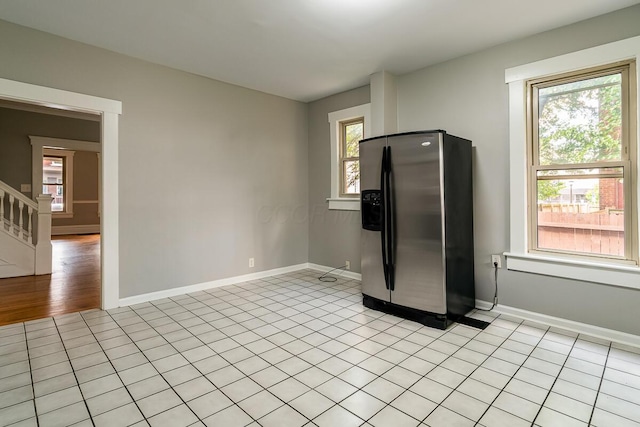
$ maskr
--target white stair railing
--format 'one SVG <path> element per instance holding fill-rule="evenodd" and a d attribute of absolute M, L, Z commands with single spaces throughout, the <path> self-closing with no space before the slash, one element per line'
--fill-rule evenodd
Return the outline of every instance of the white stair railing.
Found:
<path fill-rule="evenodd" d="M 40 195 L 35 202 L 4 182 L 0 180 L 0 232 L 7 233 L 27 244 L 35 250 L 35 263 L 34 268 L 35 274 L 47 274 L 51 272 L 51 195 Z M 34 226 L 34 213 L 37 221 Z"/>
<path fill-rule="evenodd" d="M 18 238 L 30 244 L 34 244 L 33 231 L 33 212 L 38 210 L 38 204 L 0 180 L 0 217 L 2 220 L 3 229 Z M 25 216 L 25 206 L 28 208 Z M 27 223 L 25 226 L 25 218 Z"/>

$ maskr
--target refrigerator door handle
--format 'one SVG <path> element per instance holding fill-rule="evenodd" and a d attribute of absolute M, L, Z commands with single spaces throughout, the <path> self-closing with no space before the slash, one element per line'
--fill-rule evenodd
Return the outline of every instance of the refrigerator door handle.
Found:
<path fill-rule="evenodd" d="M 395 288 L 395 262 L 394 258 L 395 238 L 395 222 L 393 206 L 393 199 L 394 195 L 393 188 L 391 184 L 391 176 L 392 172 L 391 163 L 391 147 L 388 145 L 386 154 L 385 195 L 385 201 L 387 213 L 386 219 L 387 243 L 387 272 L 389 287 L 392 292 Z"/>
<path fill-rule="evenodd" d="M 380 208 L 381 240 L 382 260 L 384 275 L 386 289 L 389 289 L 389 275 L 387 257 L 387 248 L 386 235 L 387 231 L 386 218 L 386 201 L 387 197 L 385 187 L 386 182 L 387 152 L 387 146 L 383 147 L 380 180 L 380 189 L 381 193 Z"/>

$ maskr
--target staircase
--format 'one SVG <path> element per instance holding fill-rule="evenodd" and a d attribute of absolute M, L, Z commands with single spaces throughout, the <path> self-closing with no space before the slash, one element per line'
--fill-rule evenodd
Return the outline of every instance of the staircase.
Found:
<path fill-rule="evenodd" d="M 2 181 L 0 181 L 0 278 L 14 277 L 31 275 L 50 274 L 52 270 L 51 220 L 51 197 L 47 195 L 40 195 L 35 202 Z"/>

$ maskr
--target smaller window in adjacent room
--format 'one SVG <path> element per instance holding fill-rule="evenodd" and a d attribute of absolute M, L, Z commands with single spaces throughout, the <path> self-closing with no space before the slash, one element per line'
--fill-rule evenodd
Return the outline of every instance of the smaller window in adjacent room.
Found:
<path fill-rule="evenodd" d="M 43 159 L 43 194 L 47 194 L 52 196 L 52 212 L 63 212 L 65 209 L 65 193 L 64 188 L 65 184 L 64 165 L 64 157 L 44 156 Z"/>
<path fill-rule="evenodd" d="M 572 73 L 527 81 L 529 196 L 529 234 L 530 250 L 544 252 L 633 261 L 637 261 L 637 251 L 634 247 L 635 203 L 631 203 L 637 193 L 634 187 L 637 169 L 635 138 L 635 108 L 631 100 L 633 96 L 631 79 L 635 77 L 635 63 L 627 62 Z"/>
<path fill-rule="evenodd" d="M 43 148 L 42 167 L 42 193 L 47 194 L 52 196 L 52 212 L 55 217 L 62 218 L 69 218 L 73 217 L 73 163 L 74 151 L 49 148 Z"/>
<path fill-rule="evenodd" d="M 356 119 L 340 123 L 340 154 L 341 176 L 341 196 L 357 196 L 360 192 L 360 173 L 359 150 L 359 141 L 364 138 L 364 118 L 362 117 Z"/>

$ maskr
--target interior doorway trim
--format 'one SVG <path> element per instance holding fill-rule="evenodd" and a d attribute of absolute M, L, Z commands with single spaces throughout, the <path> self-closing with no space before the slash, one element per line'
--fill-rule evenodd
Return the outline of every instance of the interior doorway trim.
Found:
<path fill-rule="evenodd" d="M 101 280 L 102 296 L 101 301 L 102 309 L 114 308 L 119 306 L 119 251 L 118 146 L 118 124 L 119 116 L 122 112 L 122 105 L 120 101 L 103 98 L 0 78 L 0 99 L 3 99 L 44 106 L 52 108 L 92 113 L 102 117 L 101 136 L 102 149 L 101 162 L 100 192 L 102 199 L 100 212 L 101 222 Z"/>

